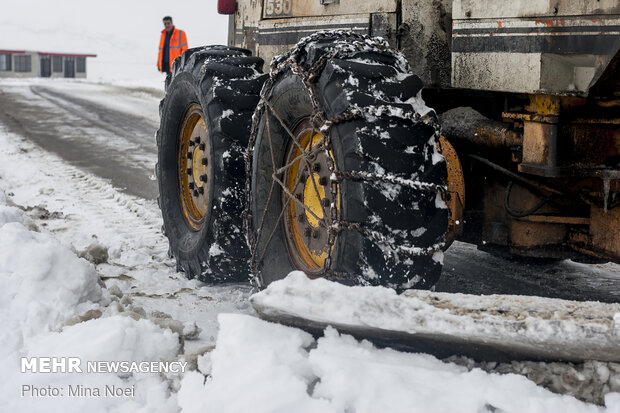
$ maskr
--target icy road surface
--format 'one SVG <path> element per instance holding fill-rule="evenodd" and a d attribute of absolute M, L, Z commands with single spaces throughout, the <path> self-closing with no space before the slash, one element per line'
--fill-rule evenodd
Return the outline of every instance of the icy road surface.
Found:
<path fill-rule="evenodd" d="M 126 87 L 75 80 L 0 80 L 0 315 L 6 328 L 0 331 L 0 367 L 8 374 L 0 387 L 0 410 L 9 405 L 9 411 L 140 411 L 175 411 L 232 411 L 244 403 L 258 411 L 274 411 L 289 401 L 301 411 L 412 411 L 412 402 L 422 411 L 602 411 L 599 407 L 551 393 L 534 383 L 610 407 L 609 411 L 620 409 L 620 396 L 609 393 L 620 387 L 620 367 L 592 363 L 584 365 L 546 364 L 484 365 L 458 358 L 446 363 L 427 355 L 411 355 L 378 349 L 332 331 L 318 343 L 299 330 L 275 327 L 247 316 L 254 314 L 248 302 L 251 290 L 245 283 L 213 287 L 186 280 L 166 254 L 167 243 L 161 232 L 161 218 L 154 200 L 157 191 L 152 171 L 157 156 L 153 134 L 158 124 L 158 108 L 161 92 L 136 85 Z M 566 262 L 553 266 L 522 266 L 483 253 L 466 244 L 456 243 L 446 255 L 446 272 L 437 290 L 473 293 L 517 293 L 583 300 L 620 301 L 620 271 L 617 265 L 592 266 Z M 183 377 L 138 375 L 121 379 L 117 376 L 22 376 L 17 371 L 18 356 L 48 355 L 49 351 L 92 360 L 188 360 L 193 372 Z M 61 385 L 73 381 L 94 385 L 105 383 L 137 386 L 135 399 L 60 399 L 55 402 L 19 397 L 17 385 L 26 382 Z M 218 337 L 218 315 L 222 313 L 241 313 L 219 319 L 224 335 Z M 284 404 L 260 404 L 266 395 Z M 288 395 L 276 383 L 289 383 L 292 390 Z M 526 376 L 504 376 L 493 373 L 519 372 Z M 374 379 L 385 384 L 371 392 Z M 406 370 L 392 369 L 393 365 L 409 366 Z M 417 393 L 410 390 L 425 383 Z M 220 410 L 209 406 L 229 406 Z"/>

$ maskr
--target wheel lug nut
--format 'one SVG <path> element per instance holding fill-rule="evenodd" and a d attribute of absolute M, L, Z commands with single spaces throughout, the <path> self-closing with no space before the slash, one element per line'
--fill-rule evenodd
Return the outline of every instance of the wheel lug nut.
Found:
<path fill-rule="evenodd" d="M 305 217 L 304 218 L 304 214 L 300 214 L 298 217 L 298 221 L 301 222 L 303 222 Z"/>
<path fill-rule="evenodd" d="M 312 232 L 312 238 L 317 239 L 319 238 L 319 232 L 315 230 L 313 231 Z"/>
<path fill-rule="evenodd" d="M 315 172 L 319 172 L 321 169 L 321 165 L 319 163 L 315 163 L 314 165 L 313 163 L 313 167 L 312 170 Z"/>
<path fill-rule="evenodd" d="M 191 140 L 189 140 L 188 143 L 189 146 L 193 146 L 196 144 Z"/>
<path fill-rule="evenodd" d="M 207 158 L 203 158 L 201 161 L 202 165 L 206 165 L 204 166 L 208 165 L 208 160 Z"/>
<path fill-rule="evenodd" d="M 327 184 L 327 178 L 325 177 L 320 177 L 319 180 L 319 184 L 323 186 L 326 186 Z"/>
<path fill-rule="evenodd" d="M 312 233 L 311 229 L 308 227 L 306 227 L 304 232 L 305 236 L 310 237 Z"/>
<path fill-rule="evenodd" d="M 194 158 L 193 157 L 193 153 L 192 152 L 188 152 L 187 154 L 187 158 L 190 159 Z"/>
<path fill-rule="evenodd" d="M 199 137 L 198 135 L 195 139 L 196 144 L 197 143 L 200 143 L 201 141 L 200 135 Z"/>
<path fill-rule="evenodd" d="M 196 190 L 193 191 L 193 196 L 196 197 L 198 197 L 198 191 Z"/>
<path fill-rule="evenodd" d="M 203 187 L 199 187 L 198 190 L 198 191 L 200 194 L 204 194 L 204 189 Z"/>
<path fill-rule="evenodd" d="M 207 178 L 208 178 L 206 174 L 204 174 L 200 176 L 200 180 L 203 182 L 207 182 Z"/>
<path fill-rule="evenodd" d="M 189 167 L 186 171 L 187 174 L 190 175 L 192 174 L 192 169 L 190 168 Z"/>
<path fill-rule="evenodd" d="M 329 207 L 330 205 L 330 200 L 328 198 L 324 198 L 322 201 L 324 207 Z"/>
<path fill-rule="evenodd" d="M 192 190 L 196 187 L 195 186 L 193 182 L 190 182 L 188 185 L 189 189 Z"/>
<path fill-rule="evenodd" d="M 206 147 L 204 143 L 200 143 L 199 145 L 199 149 L 204 151 L 205 147 Z"/>

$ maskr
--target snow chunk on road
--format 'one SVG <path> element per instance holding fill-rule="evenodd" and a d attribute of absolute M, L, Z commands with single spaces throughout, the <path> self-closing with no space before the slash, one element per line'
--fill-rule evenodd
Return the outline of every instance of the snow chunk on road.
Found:
<path fill-rule="evenodd" d="M 24 215 L 22 211 L 17 208 L 10 206 L 2 205 L 2 200 L 0 196 L 0 226 L 4 225 L 4 224 L 13 222 L 24 223 Z"/>
<path fill-rule="evenodd" d="M 300 330 L 265 322 L 249 316 L 228 314 L 220 314 L 218 318 L 220 328 L 216 348 L 211 355 L 212 369 L 211 373 L 213 378 L 203 385 L 204 377 L 198 373 L 188 375 L 183 379 L 181 389 L 178 394 L 178 402 L 184 412 L 198 412 L 209 411 L 221 413 L 254 412 L 294 412 L 323 413 L 336 412 L 326 400 L 314 399 L 306 391 L 315 378 L 308 357 L 307 348 L 315 342 L 310 335 Z"/>
<path fill-rule="evenodd" d="M 45 233 L 37 233 L 30 231 L 19 222 L 4 224 L 0 229 L 0 305 L 3 320 L 16 323 L 15 327 L 26 337 L 43 332 L 58 329 L 68 318 L 80 314 L 90 308 L 102 298 L 102 290 L 98 283 L 98 277 L 94 269 L 87 261 L 80 259 L 70 250 L 63 246 L 50 235 Z M 14 335 L 14 331 L 4 328 L 0 334 L 0 342 L 4 342 L 4 334 Z"/>
<path fill-rule="evenodd" d="M 445 363 L 429 355 L 404 353 L 389 349 L 378 349 L 366 341 L 360 342 L 329 327 L 324 336 L 315 342 L 310 335 L 297 329 L 273 324 L 244 315 L 219 315 L 220 332 L 215 350 L 212 355 L 213 369 L 206 381 L 198 372 L 187 375 L 182 381 L 178 401 L 184 412 L 214 411 L 219 413 L 251 411 L 255 413 L 293 412 L 346 412 L 367 413 L 456 411 L 465 413 L 470 412 L 496 411 L 521 413 L 536 412 L 600 412 L 599 407 L 581 402 L 571 397 L 557 395 L 537 386 L 522 376 L 490 374 L 478 369 L 471 370 L 451 363 Z"/>

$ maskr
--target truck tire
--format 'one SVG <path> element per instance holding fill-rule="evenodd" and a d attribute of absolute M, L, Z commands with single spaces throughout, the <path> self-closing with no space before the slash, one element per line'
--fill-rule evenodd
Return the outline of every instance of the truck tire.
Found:
<path fill-rule="evenodd" d="M 258 95 L 265 77 L 262 73 L 263 59 L 251 56 L 248 50 L 222 46 L 208 46 L 188 50 L 174 62 L 172 73 L 166 80 L 166 94 L 160 106 L 161 125 L 157 133 L 158 161 L 156 168 L 159 188 L 158 202 L 163 216 L 164 232 L 169 241 L 170 253 L 177 261 L 177 266 L 190 278 L 196 277 L 205 282 L 248 281 L 248 266 L 249 252 L 243 230 L 242 218 L 245 180 L 244 154 L 248 141 L 252 115 L 258 101 Z"/>
<path fill-rule="evenodd" d="M 410 73 L 406 59 L 381 40 L 346 32 L 321 32 L 304 39 L 288 53 L 274 60 L 269 79 L 263 89 L 248 150 L 252 160 L 248 196 L 248 237 L 252 252 L 252 271 L 259 286 L 263 287 L 295 270 L 302 270 L 311 277 L 323 277 L 351 284 L 388 286 L 397 290 L 432 287 L 441 273 L 445 235 L 448 223 L 448 210 L 442 198 L 447 177 L 446 161 L 438 152 L 439 127 L 435 113 L 425 107 L 420 96 L 422 85 L 418 77 Z"/>

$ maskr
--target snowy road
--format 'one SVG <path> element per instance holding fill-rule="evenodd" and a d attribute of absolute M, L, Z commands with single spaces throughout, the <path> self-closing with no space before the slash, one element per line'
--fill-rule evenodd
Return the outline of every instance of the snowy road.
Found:
<path fill-rule="evenodd" d="M 459 405 L 459 378 L 468 370 L 502 395 L 499 402 L 491 402 L 483 392 L 476 393 L 474 406 L 491 406 L 463 411 L 495 411 L 492 406 L 509 405 L 513 388 L 502 393 L 503 380 L 471 368 L 476 367 L 493 372 L 519 372 L 528 377 L 537 374 L 542 380 L 534 382 L 566 393 L 564 382 L 573 380 L 570 391 L 582 398 L 602 402 L 601 382 L 615 383 L 620 389 L 620 370 L 612 373 L 595 364 L 577 366 L 533 364 L 529 365 L 475 365 L 469 360 L 455 360 L 461 367 L 416 355 L 399 355 L 373 349 L 331 332 L 310 354 L 281 342 L 274 346 L 277 335 L 294 338 L 313 348 L 312 339 L 298 332 L 274 328 L 274 339 L 260 332 L 271 328 L 239 316 L 219 319 L 227 335 L 218 338 L 218 313 L 254 314 L 247 300 L 252 290 L 246 285 L 239 284 L 210 287 L 199 282 L 186 280 L 166 254 L 167 242 L 161 231 L 161 218 L 155 202 L 156 186 L 151 176 L 156 157 L 153 134 L 158 124 L 157 108 L 161 95 L 157 90 L 82 82 L 32 80 L 16 81 L 2 80 L 0 84 L 0 191 L 7 195 L 7 203 L 23 207 L 26 223 L 54 236 L 63 246 L 89 258 L 105 287 L 101 306 L 102 318 L 78 324 L 85 333 L 75 339 L 80 340 L 97 331 L 93 323 L 113 323 L 123 316 L 169 328 L 181 337 L 181 348 L 177 350 L 177 358 L 190 360 L 205 375 L 211 372 L 210 351 L 217 341 L 219 349 L 213 356 L 214 389 L 234 384 L 243 392 L 241 376 L 254 377 L 259 370 L 261 387 L 238 401 L 253 405 L 253 398 L 277 390 L 269 375 L 281 371 L 279 349 L 293 358 L 297 367 L 326 369 L 321 373 L 291 369 L 291 377 L 280 377 L 284 383 L 302 377 L 300 398 L 306 397 L 306 386 L 322 387 L 312 382 L 315 373 L 327 384 L 332 371 L 317 358 L 341 347 L 347 352 L 359 352 L 372 366 L 378 360 L 396 357 L 411 365 L 417 380 L 423 381 L 427 371 L 441 372 L 444 367 L 454 383 L 438 397 L 454 408 Z M 572 299 L 620 302 L 620 267 L 616 265 L 583 265 L 568 261 L 553 265 L 521 265 L 490 256 L 467 244 L 456 243 L 446 255 L 444 276 L 437 290 L 473 293 L 506 293 L 547 296 Z M 184 381 L 168 377 L 171 394 L 143 384 L 143 394 L 153 392 L 166 399 L 165 403 L 145 397 L 134 400 L 141 406 L 159 406 L 161 411 L 177 411 L 177 404 L 191 412 L 201 406 L 196 397 L 204 390 L 204 376 L 193 371 Z M 523 397 L 542 395 L 562 411 L 565 402 L 576 412 L 586 407 L 572 399 L 561 400 L 519 376 L 519 394 Z M 333 401 L 348 395 L 355 398 L 354 389 L 330 394 L 336 387 L 324 384 L 322 396 Z M 206 390 L 204 411 L 226 399 Z M 353 408 L 356 400 L 334 405 L 333 411 L 373 411 Z M 342 370 L 353 387 L 361 375 L 352 367 Z M 54 337 L 60 349 L 65 329 L 77 335 L 66 323 L 63 332 Z M 248 355 L 231 364 L 230 351 Z M 87 410 L 98 405 L 82 399 L 82 411 Z M 545 411 L 514 405 L 513 411 Z M 260 350 L 266 354 L 259 367 L 255 352 Z M 141 325 L 135 328 L 147 335 L 156 333 Z M 238 327 L 250 325 L 245 334 L 238 334 Z M 435 411 L 434 407 L 421 404 L 421 411 Z M 157 357 L 150 353 L 138 354 L 134 358 Z M 221 375 L 223 366 L 230 367 L 228 375 Z M 98 351 L 95 346 L 91 357 L 102 357 Z M 15 411 L 21 401 L 11 400 Z M 107 257 L 101 257 L 97 250 L 107 251 Z M 0 204 L 0 229 L 4 218 Z M 595 397 L 591 395 L 593 386 L 598 386 Z M 0 259 L 0 277 L 5 269 Z M 36 339 L 44 343 L 45 335 Z M 599 411 L 590 405 L 587 410 Z M 81 317 L 86 314 L 68 314 Z"/>
<path fill-rule="evenodd" d="M 26 82 L 16 81 L 4 81 L 0 87 L 0 122 L 14 133 L 28 137 L 44 149 L 57 154 L 74 166 L 111 181 L 113 185 L 127 193 L 148 199 L 155 199 L 157 192 L 156 182 L 152 179 L 154 163 L 157 155 L 154 140 L 154 134 L 158 127 L 159 121 L 157 114 L 158 102 L 164 94 L 154 89 L 142 88 L 123 88 L 102 84 L 59 82 L 39 82 L 35 81 Z"/>
<path fill-rule="evenodd" d="M 541 264 L 511 261 L 477 250 L 475 245 L 455 242 L 446 253 L 443 272 L 439 282 L 436 286 L 436 292 L 458 292 L 472 294 L 502 294 L 531 295 L 580 301 L 597 301 L 613 303 L 620 303 L 620 266 L 612 263 L 591 265 L 578 263 L 568 260 L 551 264 Z"/>

